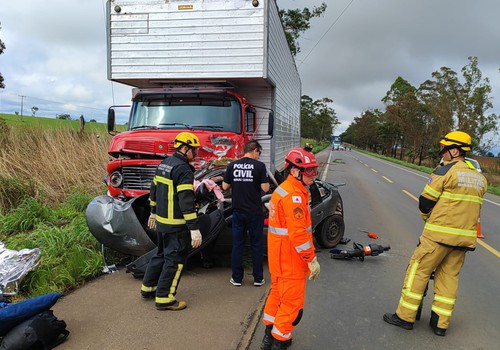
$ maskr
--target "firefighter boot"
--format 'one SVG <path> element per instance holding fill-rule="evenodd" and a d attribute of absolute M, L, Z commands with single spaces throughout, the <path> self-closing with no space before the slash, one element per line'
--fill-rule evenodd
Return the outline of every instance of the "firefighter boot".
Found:
<path fill-rule="evenodd" d="M 291 339 L 286 341 L 282 341 L 275 339 L 274 340 L 271 349 L 272 350 L 288 350 L 291 344 Z"/>
<path fill-rule="evenodd" d="M 271 350 L 272 345 L 274 340 L 273 336 L 271 335 L 271 331 L 273 327 L 273 325 L 267 325 L 265 329 L 265 334 L 262 341 L 260 348 L 260 350 Z"/>
<path fill-rule="evenodd" d="M 412 330 L 413 328 L 413 323 L 402 320 L 396 313 L 392 314 L 390 313 L 386 313 L 383 317 L 384 321 L 390 324 L 401 327 L 407 330 Z"/>
<path fill-rule="evenodd" d="M 175 302 L 167 304 L 160 303 L 156 303 L 156 309 L 160 311 L 167 310 L 176 311 L 185 309 L 187 307 L 187 303 L 184 301 L 175 301 Z"/>
<path fill-rule="evenodd" d="M 435 334 L 439 336 L 445 336 L 446 330 L 447 329 L 440 328 L 437 326 L 439 318 L 439 316 L 433 311 L 431 311 L 431 316 L 429 326 L 433 329 L 434 333 Z"/>

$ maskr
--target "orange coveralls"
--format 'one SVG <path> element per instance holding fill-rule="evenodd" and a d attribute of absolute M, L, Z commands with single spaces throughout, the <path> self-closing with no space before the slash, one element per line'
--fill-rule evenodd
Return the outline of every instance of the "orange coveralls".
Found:
<path fill-rule="evenodd" d="M 271 276 L 271 289 L 264 310 L 263 321 L 266 326 L 273 325 L 271 332 L 274 338 L 283 341 L 291 339 L 291 333 L 301 319 L 305 298 L 306 279 L 309 273 L 308 262 L 312 261 L 315 257 L 313 241 L 309 200 L 309 192 L 302 183 L 290 175 L 273 193 L 269 207 L 269 223 L 267 236 L 268 242 L 268 259 Z"/>

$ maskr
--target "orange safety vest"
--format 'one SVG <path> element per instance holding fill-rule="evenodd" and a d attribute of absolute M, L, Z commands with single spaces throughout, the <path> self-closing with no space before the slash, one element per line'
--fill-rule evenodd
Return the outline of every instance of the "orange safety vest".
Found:
<path fill-rule="evenodd" d="M 268 259 L 270 274 L 277 277 L 295 279 L 304 279 L 309 273 L 308 262 L 312 261 L 315 256 L 312 232 L 311 217 L 309 204 L 309 192 L 301 182 L 290 175 L 273 193 L 270 202 L 269 209 L 270 211 L 267 237 L 268 241 Z"/>

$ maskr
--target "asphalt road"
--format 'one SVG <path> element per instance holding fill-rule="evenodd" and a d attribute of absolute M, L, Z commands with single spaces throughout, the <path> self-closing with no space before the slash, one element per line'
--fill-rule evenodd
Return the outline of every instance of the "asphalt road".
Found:
<path fill-rule="evenodd" d="M 435 336 L 428 325 L 432 300 L 432 282 L 428 295 L 425 299 L 422 318 L 411 332 L 387 324 L 381 319 L 385 312 L 394 312 L 399 300 L 406 266 L 416 245 L 423 226 L 418 210 L 417 200 L 429 175 L 412 170 L 357 152 L 335 152 L 331 153 L 325 179 L 333 183 L 347 183 L 339 189 L 344 201 L 346 230 L 344 236 L 353 240 L 346 246 L 351 247 L 353 241 L 364 244 L 377 243 L 391 246 L 391 250 L 377 257 L 366 257 L 364 262 L 357 260 L 332 260 L 327 249 L 317 251 L 321 269 L 321 276 L 317 282 L 308 284 L 304 316 L 294 332 L 293 349 L 494 349 L 500 349 L 498 325 L 500 321 L 500 252 L 500 237 L 497 230 L 500 225 L 500 197 L 491 195 L 486 196 L 481 215 L 482 233 L 487 237 L 479 243 L 475 252 L 468 253 L 461 274 L 457 302 L 450 327 L 445 338 Z M 258 349 L 263 335 L 263 327 L 261 322 L 253 336 L 250 350 Z M 378 240 L 370 239 L 363 230 L 372 231 L 380 235 Z M 317 158 L 327 160 L 330 151 L 323 151 Z"/>

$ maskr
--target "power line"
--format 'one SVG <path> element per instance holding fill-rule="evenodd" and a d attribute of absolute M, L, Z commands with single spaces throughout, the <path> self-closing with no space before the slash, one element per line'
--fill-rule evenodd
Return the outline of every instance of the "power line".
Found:
<path fill-rule="evenodd" d="M 67 104 L 71 104 L 76 107 L 80 108 L 98 110 L 96 111 L 101 111 L 105 110 L 105 108 L 101 108 L 91 107 L 87 106 L 75 105 L 69 102 L 63 102 L 48 100 L 37 97 L 30 96 L 24 95 L 18 95 L 19 97 L 32 99 L 45 102 L 58 104 L 65 105 Z M 12 95 L 14 94 L 6 92 L 6 94 L 13 96 Z"/>
<path fill-rule="evenodd" d="M 301 62 L 299 65 L 299 67 L 302 65 L 319 43 L 326 35 L 338 21 L 341 17 L 346 11 L 354 1 L 355 0 L 351 0 L 350 2 L 344 9 L 340 14 L 334 21 L 327 30 L 316 43 L 312 48 Z"/>

